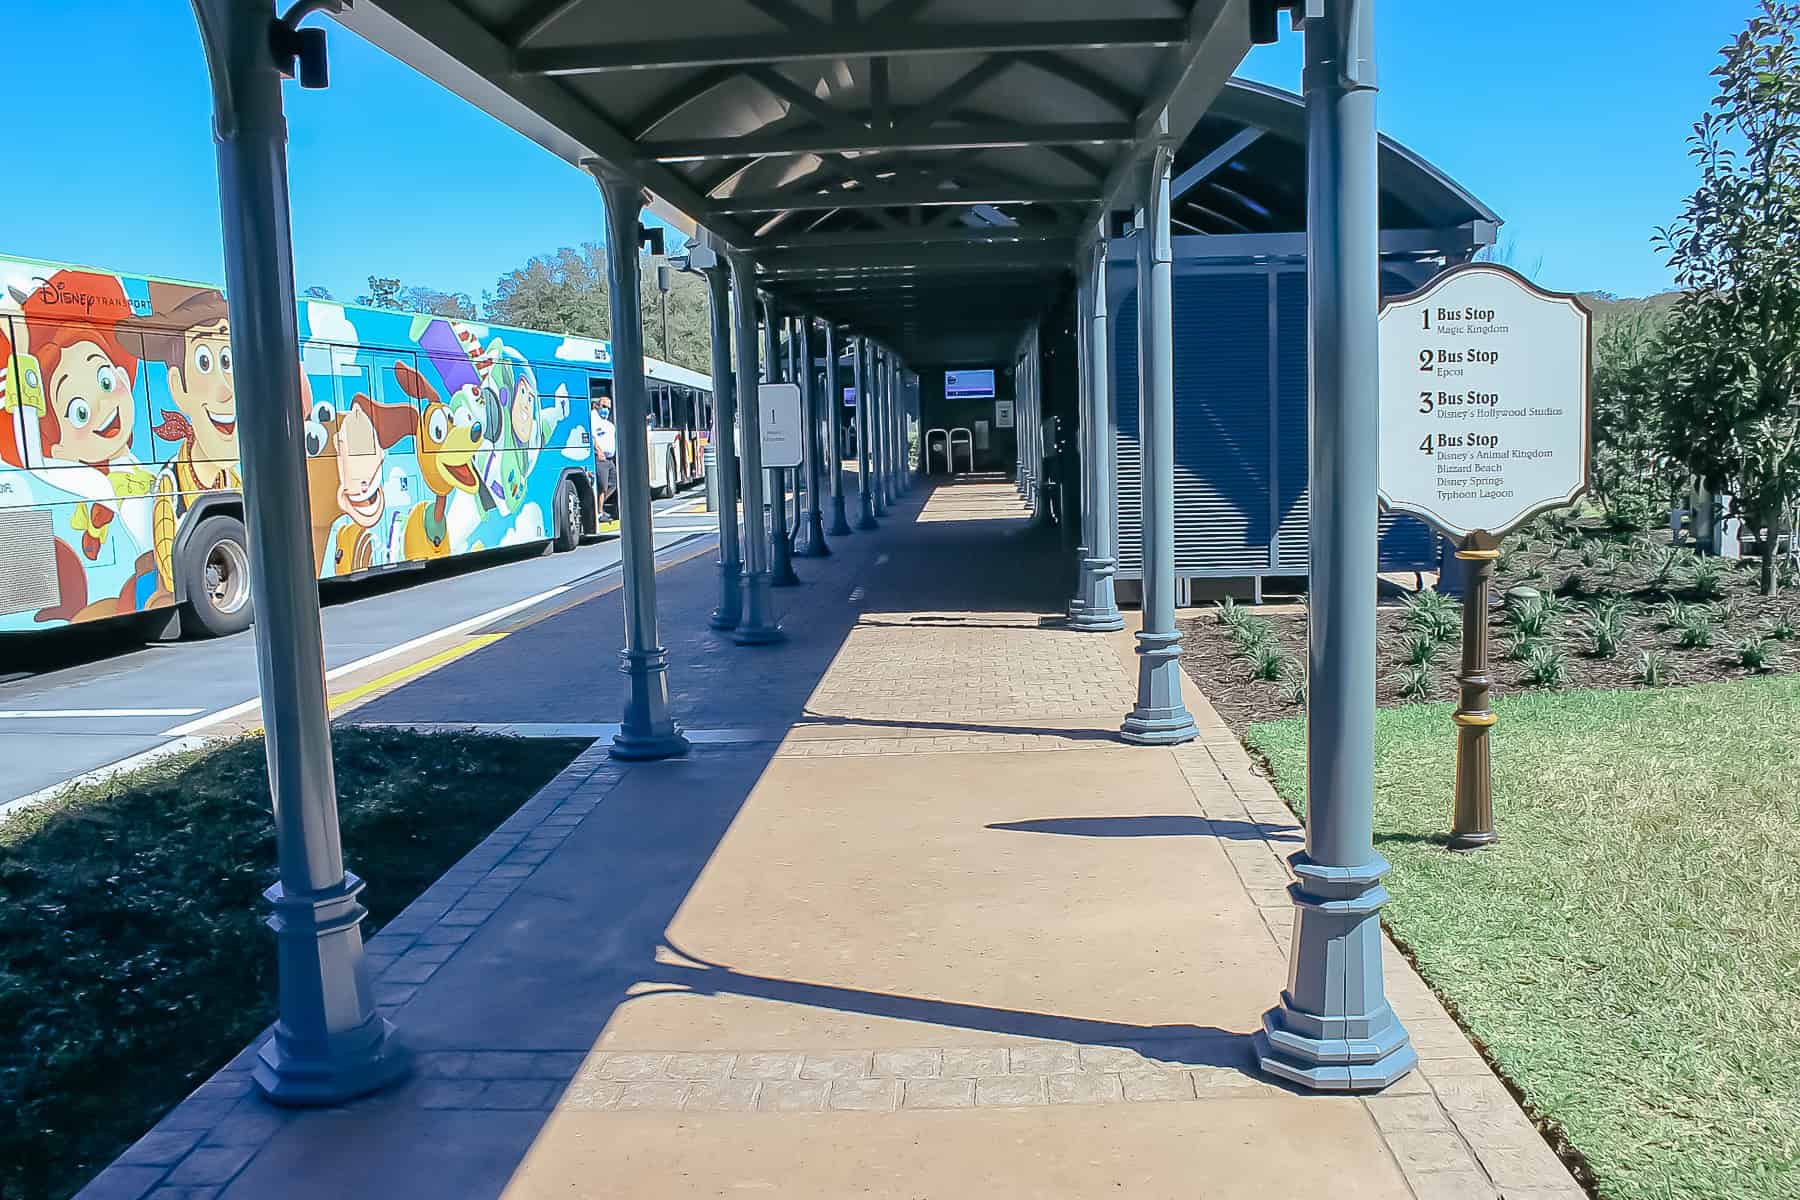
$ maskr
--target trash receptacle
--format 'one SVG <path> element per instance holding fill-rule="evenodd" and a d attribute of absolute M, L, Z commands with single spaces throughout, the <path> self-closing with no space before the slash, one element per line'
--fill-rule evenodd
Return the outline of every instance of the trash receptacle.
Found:
<path fill-rule="evenodd" d="M 718 460 L 716 447 L 709 443 L 703 449 L 702 462 L 705 484 L 705 504 L 707 512 L 716 512 L 718 505 Z"/>

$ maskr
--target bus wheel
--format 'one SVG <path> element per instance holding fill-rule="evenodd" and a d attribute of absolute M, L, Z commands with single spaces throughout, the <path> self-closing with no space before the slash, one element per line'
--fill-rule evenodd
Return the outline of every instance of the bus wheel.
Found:
<path fill-rule="evenodd" d="M 555 502 L 557 524 L 553 547 L 559 553 L 575 550 L 579 544 L 584 523 L 583 505 L 578 491 L 567 478 L 558 485 Z"/>
<path fill-rule="evenodd" d="M 678 490 L 676 457 L 671 449 L 668 455 L 666 463 L 665 480 L 663 487 L 655 491 L 656 498 L 663 499 L 673 498 Z"/>
<path fill-rule="evenodd" d="M 182 593 L 186 596 L 186 616 L 191 617 L 195 629 L 205 637 L 221 637 L 243 631 L 252 623 L 253 610 L 244 527 L 232 517 L 220 515 L 204 518 L 188 540 L 177 568 Z"/>

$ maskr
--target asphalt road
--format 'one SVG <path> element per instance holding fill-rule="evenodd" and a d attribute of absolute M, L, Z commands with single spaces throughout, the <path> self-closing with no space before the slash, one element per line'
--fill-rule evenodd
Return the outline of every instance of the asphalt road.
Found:
<path fill-rule="evenodd" d="M 131 628 L 0 636 L 0 804 L 169 742 L 187 725 L 255 698 L 259 690 L 252 632 L 210 641 L 147 643 Z M 599 585 L 617 574 L 619 542 L 609 534 L 570 553 L 492 555 L 435 568 L 322 588 L 322 618 L 328 672 L 338 669 L 455 625 L 556 589 Z M 717 528 L 697 488 L 654 504 L 658 550 Z M 567 601 L 565 595 L 543 600 L 547 606 Z"/>

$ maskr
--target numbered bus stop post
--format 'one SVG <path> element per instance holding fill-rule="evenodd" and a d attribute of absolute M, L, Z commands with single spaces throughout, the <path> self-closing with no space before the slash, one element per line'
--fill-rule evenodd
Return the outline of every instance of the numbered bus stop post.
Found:
<path fill-rule="evenodd" d="M 825 381 L 823 402 L 825 447 L 829 473 L 832 536 L 847 536 L 853 531 L 847 519 L 842 476 L 842 450 L 840 439 L 842 395 L 838 359 L 841 349 L 836 326 L 827 321 L 824 326 L 825 362 Z"/>
<path fill-rule="evenodd" d="M 870 412 L 872 401 L 872 348 L 868 338 L 859 335 L 853 339 L 856 400 L 854 422 L 858 469 L 858 499 L 859 515 L 857 528 L 862 531 L 873 531 L 880 527 L 875 515 L 870 440 L 872 424 Z"/>
<path fill-rule="evenodd" d="M 1125 741 L 1147 745 L 1171 745 L 1194 739 L 1199 733 L 1181 695 L 1179 659 L 1181 651 L 1175 599 L 1173 347 L 1172 328 L 1172 246 L 1169 213 L 1173 144 L 1157 145 L 1146 169 L 1137 240 L 1140 429 L 1141 433 L 1143 538 L 1142 627 L 1137 636 L 1138 700 L 1120 730 Z"/>
<path fill-rule="evenodd" d="M 770 582 L 773 587 L 796 587 L 801 582 L 793 569 L 787 517 L 787 471 L 783 468 L 771 468 L 767 473 L 770 490 Z M 764 371 L 768 382 L 784 382 L 780 335 L 781 316 L 773 298 L 765 294 L 763 298 L 764 312 Z"/>
<path fill-rule="evenodd" d="M 607 257 L 619 477 L 618 498 L 623 576 L 625 641 L 620 664 L 630 683 L 622 725 L 609 750 L 614 757 L 630 760 L 660 759 L 686 753 L 690 745 L 677 728 L 670 711 L 667 678 L 668 655 L 658 638 L 654 549 L 649 479 L 648 402 L 644 372 L 640 293 L 640 266 L 642 187 L 637 181 L 594 159 L 585 164 L 602 191 L 607 227 Z"/>
<path fill-rule="evenodd" d="M 796 553 L 809 557 L 829 557 L 831 552 L 825 536 L 822 502 L 822 484 L 820 434 L 820 398 L 813 368 L 813 318 L 802 316 L 793 327 L 798 335 L 797 360 L 800 365 L 804 435 L 803 466 L 806 478 L 806 503 L 804 517 L 797 541 Z"/>
<path fill-rule="evenodd" d="M 1500 551 L 1475 534 L 1456 553 L 1456 558 L 1469 566 L 1464 600 L 1459 705 L 1452 716 L 1458 735 L 1453 821 L 1449 844 L 1455 850 L 1477 849 L 1496 843 L 1491 790 L 1490 732 L 1497 720 L 1488 700 L 1492 682 L 1489 667 L 1488 612 L 1493 570 Z"/>
<path fill-rule="evenodd" d="M 362 942 L 361 879 L 344 869 L 327 708 L 317 574 L 312 558 L 303 429 L 305 410 L 300 372 L 287 176 L 286 131 L 278 69 L 271 51 L 272 10 L 268 0 L 193 0 L 212 85 L 231 343 L 241 382 L 241 456 L 255 620 L 254 629 L 279 878 L 264 894 L 272 906 L 278 969 L 278 1020 L 258 1054 L 253 1079 L 266 1098 L 284 1105 L 329 1105 L 378 1089 L 406 1074 L 408 1058 L 391 1025 L 376 1009 Z"/>
<path fill-rule="evenodd" d="M 1290 859 L 1297 881 L 1289 890 L 1295 908 L 1288 985 L 1265 1018 L 1256 1049 L 1262 1070 L 1295 1084 L 1317 1090 L 1359 1091 L 1383 1088 L 1411 1070 L 1418 1060 L 1405 1029 L 1385 999 L 1379 911 L 1388 897 L 1381 881 L 1389 866 L 1373 847 L 1375 647 L 1378 510 L 1378 201 L 1373 0 L 1323 0 L 1323 16 L 1305 20 L 1304 88 L 1307 116 L 1307 235 L 1312 481 L 1306 844 Z"/>
<path fill-rule="evenodd" d="M 731 362 L 730 277 L 724 257 L 704 242 L 690 250 L 690 260 L 707 281 L 709 294 L 714 406 L 713 446 L 716 456 L 715 489 L 719 530 L 720 602 L 710 618 L 711 627 L 721 630 L 735 629 L 742 618 L 743 566 L 739 540 L 738 471 L 736 444 L 736 391 Z"/>
<path fill-rule="evenodd" d="M 1088 345 L 1087 399 L 1090 429 L 1089 446 L 1090 491 L 1094 502 L 1088 603 L 1070 624 L 1077 630 L 1110 633 L 1124 628 L 1124 618 L 1117 605 L 1115 583 L 1117 556 L 1117 501 L 1115 485 L 1113 419 L 1111 406 L 1106 271 L 1107 241 L 1105 224 L 1102 220 L 1090 257 L 1088 325 L 1076 332 Z"/>
<path fill-rule="evenodd" d="M 773 644 L 785 640 L 785 634 L 772 618 L 769 565 L 770 543 L 764 497 L 764 475 L 761 455 L 756 270 L 754 259 L 746 252 L 734 250 L 727 254 L 731 277 L 737 360 L 734 375 L 738 415 L 742 427 L 741 470 L 743 505 L 744 615 L 732 634 L 733 641 L 746 645 Z"/>

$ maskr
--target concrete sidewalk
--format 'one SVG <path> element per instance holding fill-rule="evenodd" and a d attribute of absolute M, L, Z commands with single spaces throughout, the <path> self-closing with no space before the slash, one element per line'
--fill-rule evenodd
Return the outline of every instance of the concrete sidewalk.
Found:
<path fill-rule="evenodd" d="M 1575 1198 L 1581 1191 L 1402 958 L 1389 951 L 1389 994 L 1418 1044 L 1422 1069 L 1376 1098 L 1316 1097 L 1277 1087 L 1254 1072 L 1249 1038 L 1283 986 L 1289 916 L 1284 859 L 1302 835 L 1201 696 L 1190 694 L 1204 737 L 1180 749 L 1128 748 L 1114 739 L 1134 686 L 1130 638 L 1061 629 L 1062 560 L 1050 538 L 1028 531 L 1010 485 L 969 485 L 905 498 L 879 534 L 838 540 L 834 558 L 797 564 L 809 584 L 784 596 L 793 647 L 742 650 L 703 630 L 707 581 L 667 589 L 665 633 L 683 719 L 743 736 L 714 738 L 685 760 L 625 766 L 591 749 L 369 943 L 381 999 L 419 1057 L 416 1077 L 392 1092 L 326 1112 L 280 1113 L 251 1095 L 247 1051 L 93 1183 L 83 1197 L 234 1198 L 839 1196 L 1448 1197 Z M 604 624 L 578 608 L 534 645 L 525 630 L 505 642 L 538 702 L 528 719 L 587 720 L 592 700 L 557 672 L 571 632 Z M 380 702 L 382 719 L 404 720 L 421 699 L 403 689 Z M 411 686 L 457 689 L 456 675 Z"/>

